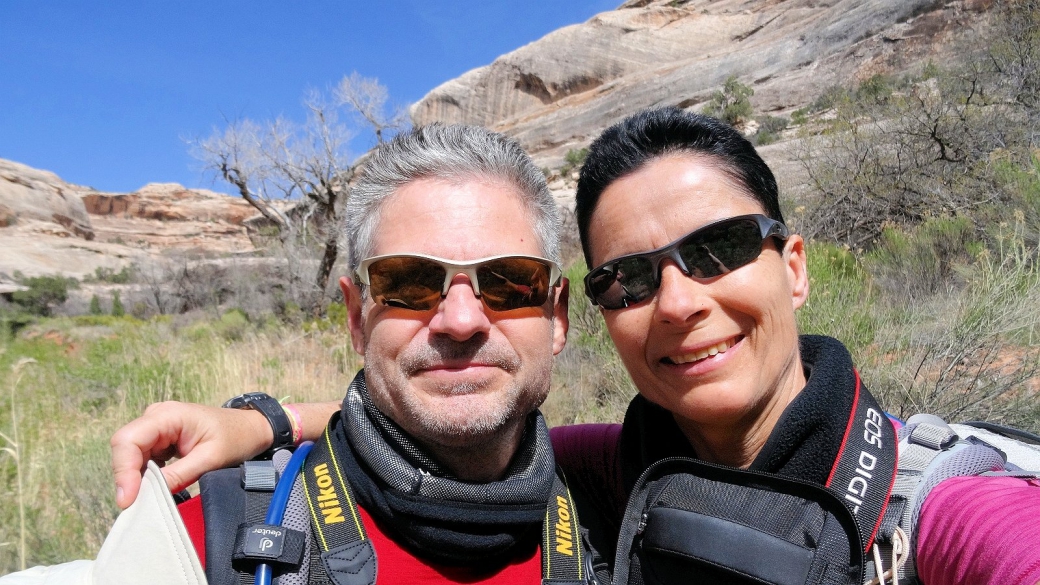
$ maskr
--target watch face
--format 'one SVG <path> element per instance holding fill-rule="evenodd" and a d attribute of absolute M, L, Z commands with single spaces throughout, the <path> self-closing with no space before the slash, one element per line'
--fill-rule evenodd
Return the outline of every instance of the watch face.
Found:
<path fill-rule="evenodd" d="M 239 409 L 248 408 L 251 403 L 269 397 L 268 395 L 260 392 L 253 392 L 237 396 L 230 399 L 221 406 L 224 408 Z"/>

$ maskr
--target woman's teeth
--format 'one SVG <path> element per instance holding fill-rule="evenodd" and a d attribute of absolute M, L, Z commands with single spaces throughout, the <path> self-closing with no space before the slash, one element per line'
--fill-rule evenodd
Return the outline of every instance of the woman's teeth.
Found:
<path fill-rule="evenodd" d="M 706 348 L 691 353 L 674 356 L 667 358 L 672 362 L 676 364 L 683 364 L 697 361 L 723 353 L 735 344 L 732 339 L 727 340 Z"/>

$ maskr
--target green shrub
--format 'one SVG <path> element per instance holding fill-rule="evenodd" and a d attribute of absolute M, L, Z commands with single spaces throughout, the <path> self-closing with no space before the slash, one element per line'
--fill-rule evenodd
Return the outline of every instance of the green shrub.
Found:
<path fill-rule="evenodd" d="M 89 315 L 100 315 L 104 313 L 101 306 L 99 297 L 95 293 L 91 299 L 89 307 Z"/>
<path fill-rule="evenodd" d="M 911 298 L 921 298 L 963 284 L 965 272 L 984 247 L 978 236 L 970 218 L 969 217 L 930 218 L 918 226 L 900 228 L 894 226 L 886 228 L 874 249 L 866 255 L 865 261 L 876 282 L 890 295 L 898 297 L 905 295 Z"/>
<path fill-rule="evenodd" d="M 120 294 L 119 291 L 114 291 L 112 297 L 111 310 L 110 314 L 115 317 L 121 317 L 125 315 L 125 309 L 120 298 Z"/>
<path fill-rule="evenodd" d="M 883 103 L 887 101 L 892 95 L 894 82 L 891 78 L 882 74 L 876 74 L 859 84 L 853 95 L 855 99 L 866 102 Z"/>
<path fill-rule="evenodd" d="M 583 163 L 588 154 L 588 148 L 583 148 L 579 149 L 571 149 L 566 153 L 565 158 L 566 163 L 572 166 L 578 166 Z"/>
<path fill-rule="evenodd" d="M 79 284 L 76 279 L 59 276 L 42 276 L 36 277 L 20 278 L 18 282 L 30 290 L 13 292 L 12 299 L 14 303 L 30 314 L 40 316 L 49 316 L 53 307 L 64 303 L 68 297 L 68 290 L 78 288 Z"/>
<path fill-rule="evenodd" d="M 764 146 L 776 142 L 779 138 L 779 134 L 789 126 L 791 122 L 788 118 L 781 116 L 776 116 L 764 115 L 755 119 L 759 124 L 758 130 L 755 136 L 755 144 Z"/>
<path fill-rule="evenodd" d="M 833 108 L 848 99 L 849 93 L 846 89 L 840 86 L 832 86 L 828 88 L 809 105 L 807 113 L 815 113 L 825 111 Z"/>
<path fill-rule="evenodd" d="M 752 118 L 752 107 L 749 99 L 754 93 L 753 89 L 739 81 L 736 75 L 731 75 L 725 82 L 722 89 L 714 92 L 710 100 L 703 110 L 704 114 L 718 118 L 730 124 L 738 124 Z"/>
<path fill-rule="evenodd" d="M 806 302 L 797 314 L 800 330 L 804 333 L 824 334 L 838 338 L 853 352 L 872 344 L 877 329 L 876 300 L 869 275 L 852 251 L 830 243 L 812 242 L 807 247 L 807 263 L 810 282 L 810 293 Z"/>
<path fill-rule="evenodd" d="M 94 281 L 115 284 L 127 284 L 132 280 L 133 270 L 130 266 L 124 266 L 118 273 L 110 268 L 104 267 L 95 268 Z"/>
<path fill-rule="evenodd" d="M 342 330 L 346 330 L 348 325 L 348 311 L 346 305 L 341 301 L 331 302 L 327 309 L 327 317 L 331 324 Z"/>
<path fill-rule="evenodd" d="M 247 314 L 242 310 L 237 308 L 233 308 L 222 314 L 218 322 L 213 325 L 214 331 L 223 338 L 230 341 L 235 341 L 243 339 L 250 327 L 250 322 Z"/>
<path fill-rule="evenodd" d="M 565 155 L 565 164 L 560 170 L 561 175 L 566 175 L 570 173 L 575 169 L 581 166 L 588 154 L 588 148 L 581 148 L 579 149 L 569 149 Z"/>

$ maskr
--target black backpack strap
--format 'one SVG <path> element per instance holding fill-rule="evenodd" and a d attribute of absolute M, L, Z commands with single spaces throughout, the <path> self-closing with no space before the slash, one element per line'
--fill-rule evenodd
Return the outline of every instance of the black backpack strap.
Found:
<path fill-rule="evenodd" d="M 254 582 L 252 572 L 246 569 L 238 570 L 233 564 L 238 533 L 241 525 L 262 523 L 277 480 L 277 474 L 272 461 L 248 461 L 238 468 L 223 469 L 207 473 L 199 480 L 205 526 L 206 556 L 206 576 L 210 585 L 250 585 Z"/>

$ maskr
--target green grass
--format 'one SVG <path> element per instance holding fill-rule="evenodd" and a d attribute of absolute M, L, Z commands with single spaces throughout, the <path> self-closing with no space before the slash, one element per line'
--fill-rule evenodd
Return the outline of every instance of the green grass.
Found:
<path fill-rule="evenodd" d="M 165 400 L 184 400 L 217 405 L 231 395 L 257 390 L 298 401 L 339 399 L 360 363 L 341 328 L 304 331 L 248 322 L 234 310 L 213 321 L 178 326 L 169 317 L 142 322 L 131 317 L 92 316 L 42 319 L 24 328 L 17 336 L 0 336 L 0 449 L 0 511 L 0 575 L 21 568 L 21 539 L 25 537 L 26 565 L 50 564 L 94 556 L 117 513 L 109 461 L 108 439 L 117 428 L 139 415 L 149 403 Z M 13 368 L 21 362 L 20 377 Z M 26 518 L 22 531 L 21 510 Z"/>

